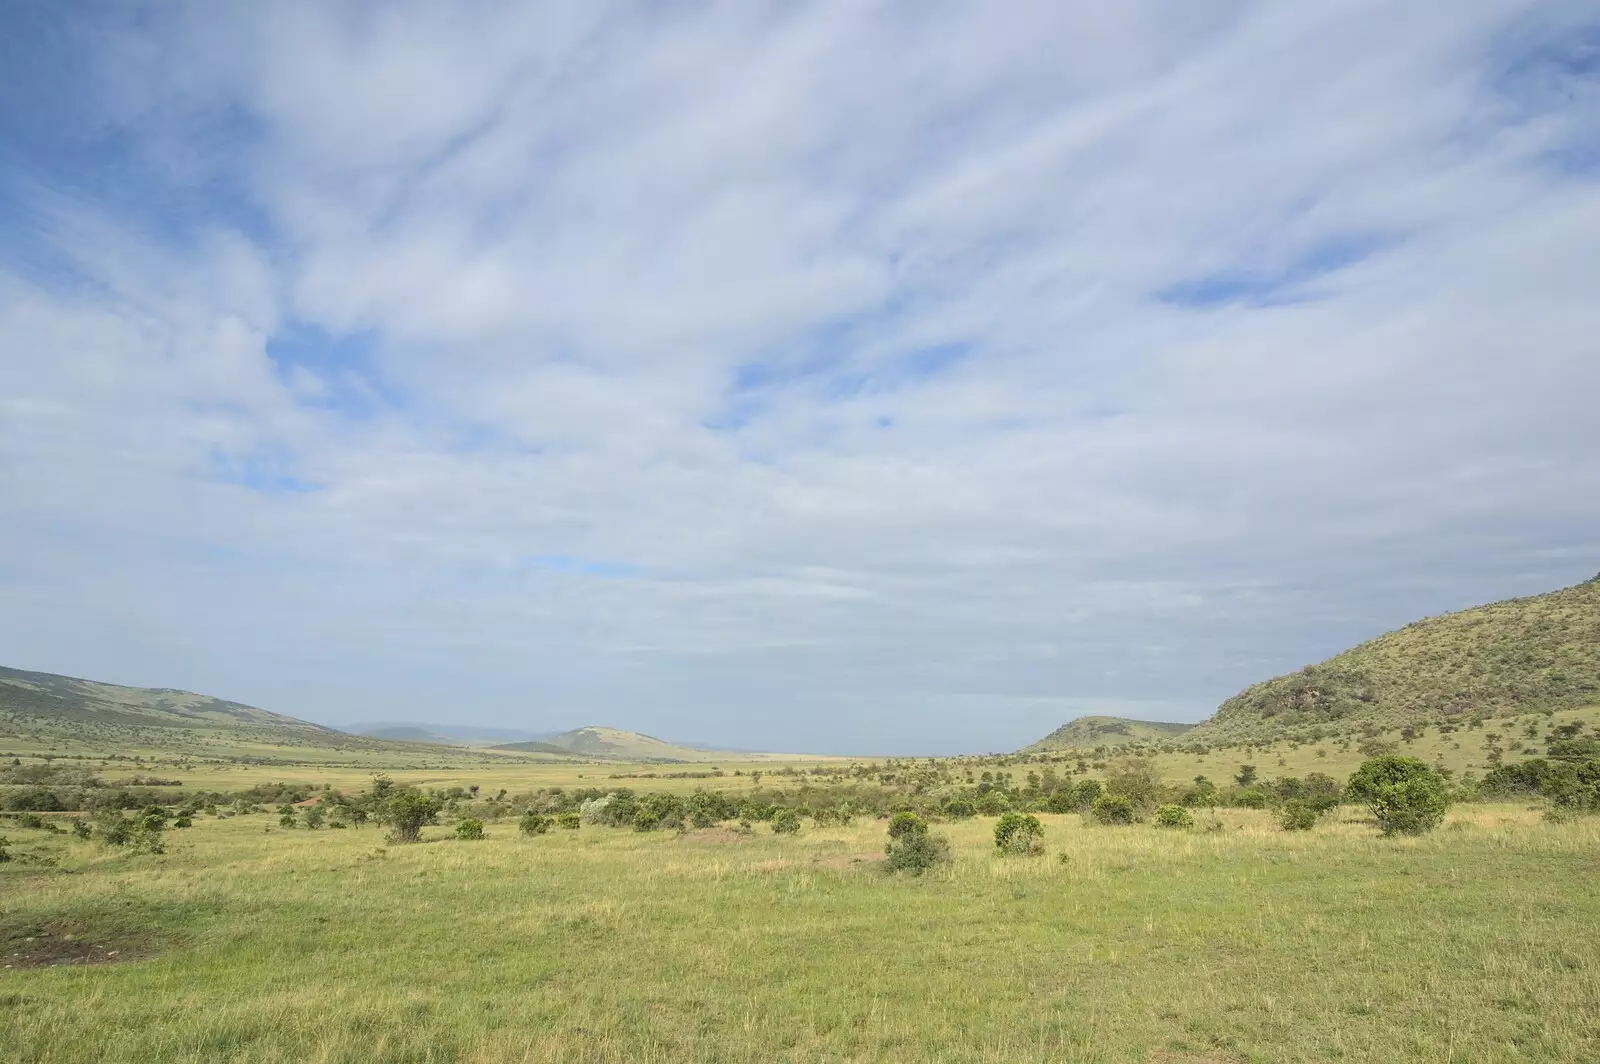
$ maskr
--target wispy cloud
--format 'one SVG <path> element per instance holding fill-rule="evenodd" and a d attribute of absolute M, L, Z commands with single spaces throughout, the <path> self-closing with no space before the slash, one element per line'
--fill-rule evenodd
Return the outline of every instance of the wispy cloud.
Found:
<path fill-rule="evenodd" d="M 37 10 L 6 36 L 0 138 L 0 557 L 0 634 L 16 664 L 206 689 L 332 720 L 450 712 L 532 729 L 588 719 L 751 746 L 944 750 L 1019 745 L 1077 706 L 1199 707 L 1415 615 L 1573 581 L 1600 569 L 1600 430 L 1590 408 L 1600 382 L 1600 125 L 1599 20 L 1585 2 L 1149 3 L 1130 4 L 807 4 L 286 4 Z"/>

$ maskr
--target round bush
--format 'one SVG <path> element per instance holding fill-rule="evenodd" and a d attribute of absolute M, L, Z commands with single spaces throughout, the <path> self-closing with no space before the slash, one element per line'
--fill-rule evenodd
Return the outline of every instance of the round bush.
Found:
<path fill-rule="evenodd" d="M 1132 802 L 1124 797 L 1102 793 L 1094 799 L 1089 808 L 1089 815 L 1096 823 L 1112 825 L 1125 825 L 1134 823 L 1137 819 L 1136 812 Z"/>
<path fill-rule="evenodd" d="M 519 820 L 519 829 L 522 834 L 530 836 L 542 835 L 550 829 L 551 822 L 548 816 L 535 812 L 530 811 Z"/>
<path fill-rule="evenodd" d="M 1038 852 L 1038 841 L 1045 832 L 1037 816 L 1015 812 L 1004 813 L 996 824 L 994 832 L 995 845 L 1002 854 L 1023 855 Z"/>
<path fill-rule="evenodd" d="M 557 826 L 565 830 L 579 830 L 581 822 L 581 817 L 578 811 L 570 811 L 559 814 L 556 819 Z"/>
<path fill-rule="evenodd" d="M 977 811 L 975 805 L 970 801 L 964 798 L 953 798 L 946 801 L 943 806 L 944 815 L 953 819 L 964 819 L 973 817 Z"/>
<path fill-rule="evenodd" d="M 928 830 L 927 824 L 917 814 L 907 811 L 903 811 L 894 814 L 889 823 L 888 834 L 891 839 L 899 839 L 913 835 L 926 834 Z"/>
<path fill-rule="evenodd" d="M 469 818 L 459 822 L 455 829 L 455 837 L 459 840 L 480 840 L 485 837 L 484 826 L 481 820 Z"/>
<path fill-rule="evenodd" d="M 1312 829 L 1320 818 L 1320 812 L 1313 804 L 1297 799 L 1285 803 L 1279 814 L 1280 826 L 1287 831 L 1303 831 Z"/>
<path fill-rule="evenodd" d="M 800 829 L 801 824 L 800 817 L 793 809 L 779 808 L 773 814 L 771 820 L 772 829 L 775 834 L 790 834 L 797 833 Z"/>
<path fill-rule="evenodd" d="M 1192 827 L 1194 822 L 1189 810 L 1180 805 L 1166 804 L 1157 808 L 1153 816 L 1153 822 L 1156 826 L 1164 828 L 1185 829 Z"/>
<path fill-rule="evenodd" d="M 1360 766 L 1347 785 L 1347 793 L 1353 801 L 1366 805 L 1377 820 L 1385 835 L 1419 835 L 1430 831 L 1441 823 L 1449 804 L 1448 789 L 1443 777 L 1429 765 L 1417 758 L 1389 755 L 1369 759 Z"/>

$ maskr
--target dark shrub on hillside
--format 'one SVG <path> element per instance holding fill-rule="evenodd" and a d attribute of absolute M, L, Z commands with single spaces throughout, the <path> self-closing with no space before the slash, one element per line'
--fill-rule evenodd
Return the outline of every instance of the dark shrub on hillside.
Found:
<path fill-rule="evenodd" d="M 1021 813 L 1011 812 L 1003 815 L 997 823 L 994 832 L 995 845 L 1002 854 L 1023 855 L 1038 852 L 1039 842 L 1045 832 L 1037 816 Z"/>
<path fill-rule="evenodd" d="M 1097 823 L 1112 825 L 1123 825 L 1135 823 L 1137 817 L 1137 812 L 1132 802 L 1126 798 L 1108 794 L 1102 794 L 1094 800 L 1089 809 L 1088 816 Z"/>
<path fill-rule="evenodd" d="M 1484 797 L 1540 796 L 1560 808 L 1575 812 L 1600 810 L 1600 759 L 1577 763 L 1539 758 L 1514 764 L 1500 766 L 1487 773 L 1479 785 L 1478 793 Z"/>
<path fill-rule="evenodd" d="M 1411 757 L 1388 755 L 1367 760 L 1358 768 L 1346 788 L 1351 801 L 1366 805 L 1371 811 L 1386 835 L 1402 834 L 1417 835 L 1431 830 L 1441 822 L 1449 803 L 1447 786 L 1442 776 L 1423 761 Z"/>
<path fill-rule="evenodd" d="M 792 834 L 799 831 L 801 824 L 800 817 L 794 810 L 786 808 L 778 808 L 771 816 L 772 831 L 777 834 Z"/>
<path fill-rule="evenodd" d="M 1273 796 L 1263 788 L 1253 787 L 1242 790 L 1232 796 L 1232 804 L 1237 807 L 1255 809 L 1264 809 L 1273 804 Z"/>
<path fill-rule="evenodd" d="M 991 790 L 979 796 L 976 805 L 977 811 L 984 816 L 999 816 L 1011 810 L 1011 802 L 1003 792 L 996 790 Z"/>
<path fill-rule="evenodd" d="M 1279 824 L 1285 831 L 1311 830 L 1320 818 L 1320 811 L 1306 800 L 1292 799 L 1282 806 L 1279 812 Z"/>
<path fill-rule="evenodd" d="M 565 830 L 577 830 L 580 828 L 581 820 L 580 814 L 576 811 L 569 811 L 559 814 L 556 818 L 556 822 L 559 827 Z"/>
<path fill-rule="evenodd" d="M 1166 828 L 1185 829 L 1193 826 L 1193 818 L 1188 809 L 1180 805 L 1168 804 L 1157 808 L 1152 818 L 1153 825 Z"/>
<path fill-rule="evenodd" d="M 551 820 L 549 816 L 535 812 L 529 812 L 519 819 L 519 829 L 522 834 L 529 836 L 535 836 L 544 834 L 550 830 Z M 575 816 L 577 814 L 563 814 Z"/>
<path fill-rule="evenodd" d="M 455 836 L 458 840 L 469 841 L 480 840 L 485 837 L 483 821 L 473 818 L 460 820 L 455 829 Z"/>

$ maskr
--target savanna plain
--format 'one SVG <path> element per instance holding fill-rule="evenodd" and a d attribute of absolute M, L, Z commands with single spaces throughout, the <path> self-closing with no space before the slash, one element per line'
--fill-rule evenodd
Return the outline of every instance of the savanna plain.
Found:
<path fill-rule="evenodd" d="M 32 860 L 0 868 L 0 939 L 34 966 L 0 970 L 0 1056 L 9 1061 L 1017 1061 L 1577 1061 L 1600 1059 L 1600 827 L 1593 816 L 1555 823 L 1525 803 L 1456 804 L 1439 829 L 1421 837 L 1383 837 L 1362 809 L 1342 805 L 1308 831 L 1283 832 L 1271 810 L 1205 810 L 1188 829 L 1098 824 L 1078 814 L 1038 815 L 1043 834 L 1032 854 L 1004 854 L 994 846 L 995 818 L 978 816 L 935 826 L 951 842 L 951 859 L 913 877 L 884 871 L 885 820 L 867 816 L 778 834 L 765 825 L 646 832 L 592 825 L 525 835 L 514 820 L 487 823 L 481 839 L 461 839 L 449 824 L 422 828 L 420 843 L 394 845 L 381 825 L 332 830 L 285 828 L 275 812 L 197 818 L 188 830 L 167 830 L 162 853 L 119 852 L 61 830 L 30 841 Z"/>

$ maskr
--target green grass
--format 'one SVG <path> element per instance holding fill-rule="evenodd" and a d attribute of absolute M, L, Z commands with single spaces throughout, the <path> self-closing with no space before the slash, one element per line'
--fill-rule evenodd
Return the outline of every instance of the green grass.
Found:
<path fill-rule="evenodd" d="M 380 829 L 280 831 L 269 816 L 208 820 L 170 835 L 166 856 L 123 857 L 63 836 L 7 828 L 14 854 L 59 862 L 0 864 L 0 937 L 41 929 L 134 944 L 131 963 L 0 971 L 0 1058 L 16 1062 L 591 1061 L 1584 1061 L 1600 1055 L 1600 823 L 1546 824 L 1521 806 L 1460 807 L 1440 832 L 1420 840 L 1383 840 L 1352 812 L 1305 835 L 1277 832 L 1266 814 L 1223 810 L 1219 832 L 1085 827 L 1078 818 L 1045 816 L 1045 857 L 993 856 L 990 819 L 934 827 L 953 838 L 955 863 L 920 880 L 887 878 L 876 868 L 884 827 L 876 821 L 776 838 L 762 826 L 748 839 L 722 829 L 678 835 L 588 828 L 525 840 L 509 823 L 491 824 L 484 842 L 454 842 L 440 825 L 415 847 L 384 846 Z"/>

